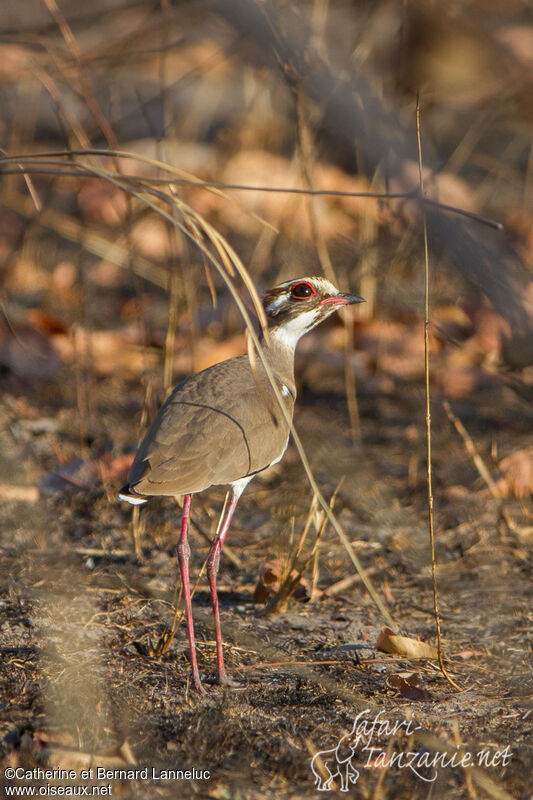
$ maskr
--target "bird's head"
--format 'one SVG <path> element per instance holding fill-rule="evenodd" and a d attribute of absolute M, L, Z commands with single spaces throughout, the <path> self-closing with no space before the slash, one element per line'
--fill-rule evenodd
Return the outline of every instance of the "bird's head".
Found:
<path fill-rule="evenodd" d="M 300 337 L 309 331 L 343 306 L 364 302 L 364 299 L 357 295 L 339 292 L 331 282 L 321 277 L 305 277 L 285 282 L 269 290 L 262 299 L 269 325 L 269 329 L 276 340 L 294 348 Z"/>

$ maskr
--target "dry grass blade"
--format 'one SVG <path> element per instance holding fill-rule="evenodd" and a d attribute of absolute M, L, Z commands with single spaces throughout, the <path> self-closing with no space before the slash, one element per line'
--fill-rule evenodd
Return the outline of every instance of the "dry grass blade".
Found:
<path fill-rule="evenodd" d="M 261 614 L 267 615 L 276 611 L 285 609 L 289 599 L 294 592 L 310 560 L 310 559 L 303 565 L 301 569 L 296 570 L 296 564 L 306 538 L 316 515 L 317 507 L 317 500 L 316 495 L 313 495 L 306 520 L 299 538 L 298 543 L 291 556 L 287 561 L 283 571 L 282 579 L 278 590 L 269 597 Z"/>
<path fill-rule="evenodd" d="M 270 400 L 265 392 L 258 373 L 257 366 L 257 357 L 253 342 L 247 329 L 246 334 L 246 340 L 247 352 L 250 364 L 252 375 L 257 389 L 270 416 L 273 425 L 277 427 L 278 424 L 274 409 Z"/>
<path fill-rule="evenodd" d="M 443 404 L 444 409 L 449 419 L 452 423 L 461 437 L 465 445 L 467 451 L 471 457 L 480 475 L 486 483 L 489 490 L 493 497 L 497 497 L 501 498 L 501 493 L 498 487 L 492 478 L 489 471 L 477 449 L 471 437 L 461 421 L 457 417 L 452 410 L 449 403 L 446 400 Z"/>
<path fill-rule="evenodd" d="M 233 277 L 235 267 L 238 272 L 250 295 L 265 338 L 268 339 L 267 320 L 261 301 L 254 284 L 248 272 L 236 252 L 220 233 L 202 217 L 190 207 L 186 206 L 186 212 L 194 217 L 195 220 L 206 234 L 209 239 L 216 249 L 229 276 Z"/>
<path fill-rule="evenodd" d="M 305 572 L 317 554 L 319 545 L 328 523 L 329 519 L 324 510 L 320 511 L 319 518 L 315 521 L 317 532 L 310 553 L 298 569 L 296 565 L 312 523 L 317 514 L 318 498 L 314 493 L 310 506 L 307 518 L 297 545 L 285 571 L 285 576 L 277 592 L 269 598 L 262 613 L 266 615 L 286 606 L 288 600 L 299 584 Z M 329 509 L 333 512 L 336 499 L 344 480 L 342 476 L 329 501 Z M 359 574 L 342 580 L 344 590 L 355 583 L 354 578 L 363 579 Z M 313 590 L 309 596 L 313 598 Z M 335 593 L 331 591 L 330 596 Z M 324 594 L 328 595 L 327 590 Z"/>
<path fill-rule="evenodd" d="M 173 174 L 183 176 L 178 178 L 148 178 L 136 175 L 125 175 L 126 178 L 147 186 L 192 186 L 205 189 L 223 198 L 237 203 L 244 213 L 251 217 L 270 230 L 277 232 L 276 227 L 226 194 L 229 190 L 312 196 L 322 197 L 361 198 L 380 200 L 410 200 L 417 199 L 423 207 L 429 207 L 461 216 L 496 230 L 503 230 L 504 226 L 502 223 L 465 209 L 447 204 L 431 198 L 422 197 L 415 191 L 394 192 L 388 191 L 348 191 L 328 189 L 300 188 L 231 183 L 220 181 L 204 181 L 186 171 L 159 160 L 126 151 L 122 151 L 110 148 L 104 150 L 91 148 L 86 137 L 78 130 L 78 139 L 87 146 L 81 150 L 57 151 L 3 157 L 0 161 L 9 164 L 26 161 L 27 165 L 20 168 L 6 166 L 0 169 L 1 174 L 20 174 L 22 168 L 25 173 L 48 174 L 55 174 L 42 165 L 44 157 L 68 157 L 71 166 L 73 156 L 96 156 L 137 160 Z M 62 174 L 84 176 L 84 164 L 80 163 L 77 170 L 63 168 L 56 163 Z M 50 92 L 58 102 L 60 97 L 59 91 Z M 75 120 L 70 120 L 74 131 L 78 127 Z M 40 167 L 32 166 L 35 159 L 40 163 Z M 45 87 L 50 91 L 48 79 Z"/>

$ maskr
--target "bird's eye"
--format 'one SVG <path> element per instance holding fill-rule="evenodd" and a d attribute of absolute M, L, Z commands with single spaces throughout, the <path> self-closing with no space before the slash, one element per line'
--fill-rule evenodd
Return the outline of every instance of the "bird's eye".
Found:
<path fill-rule="evenodd" d="M 316 293 L 316 292 L 312 285 L 306 282 L 301 282 L 296 284 L 292 287 L 291 296 L 293 299 L 300 300 L 304 300 L 309 298 Z"/>

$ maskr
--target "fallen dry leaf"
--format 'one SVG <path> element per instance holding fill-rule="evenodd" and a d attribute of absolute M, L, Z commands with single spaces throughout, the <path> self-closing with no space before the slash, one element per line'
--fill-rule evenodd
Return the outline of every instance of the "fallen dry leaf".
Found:
<path fill-rule="evenodd" d="M 503 474 L 501 479 L 495 483 L 502 497 L 510 497 L 523 498 L 530 497 L 533 493 L 533 448 L 526 448 L 515 452 L 501 461 L 499 465 L 500 469 Z"/>
<path fill-rule="evenodd" d="M 195 366 L 199 370 L 205 369 L 212 365 L 235 356 L 243 354 L 246 349 L 245 339 L 243 334 L 238 334 L 228 338 L 222 342 L 215 342 L 207 337 L 202 337 L 197 344 L 197 362 Z"/>
<path fill-rule="evenodd" d="M 358 325 L 355 330 L 356 347 L 364 351 L 369 363 L 381 371 L 406 380 L 414 380 L 423 375 L 424 367 L 423 355 L 424 351 L 423 327 L 421 323 L 410 324 L 381 320 L 372 320 L 367 323 Z"/>
<path fill-rule="evenodd" d="M 119 455 L 111 458 L 109 452 L 93 462 L 102 479 L 110 482 L 121 481 L 125 479 L 134 458 L 134 452 Z"/>
<path fill-rule="evenodd" d="M 431 695 L 419 685 L 419 675 L 416 673 L 399 673 L 388 676 L 387 681 L 387 685 L 397 690 L 401 696 L 417 701 L 426 701 L 431 699 Z"/>
<path fill-rule="evenodd" d="M 66 334 L 68 329 L 62 320 L 38 308 L 31 308 L 26 311 L 26 315 L 31 324 L 43 335 Z"/>
<path fill-rule="evenodd" d="M 263 566 L 260 571 L 258 580 L 253 595 L 253 601 L 258 604 L 265 603 L 271 595 L 279 591 L 283 574 L 283 569 L 279 559 L 274 559 Z M 306 579 L 301 577 L 293 594 L 296 599 L 304 599 L 308 597 L 308 583 Z M 296 578 L 297 574 L 297 570 L 292 570 L 291 574 L 291 578 Z"/>
<path fill-rule="evenodd" d="M 221 214 L 230 228 L 252 235 L 257 235 L 257 219 L 252 215 L 257 214 L 275 227 L 283 227 L 287 236 L 296 239 L 309 238 L 312 232 L 309 212 L 305 198 L 295 195 L 246 190 L 232 191 L 232 198 L 238 201 L 229 205 L 225 199 L 214 194 L 204 193 L 201 210 L 204 215 Z M 300 168 L 293 161 L 258 148 L 242 149 L 228 160 L 221 177 L 224 182 L 252 186 L 273 186 L 288 189 L 301 189 L 305 187 Z M 331 236 L 348 235 L 353 232 L 354 223 L 352 218 L 354 207 L 349 207 L 350 198 L 337 198 L 315 197 L 315 205 L 318 210 L 317 218 L 323 235 L 327 238 Z M 321 168 L 314 176 L 316 188 L 330 188 L 361 192 L 361 181 L 353 181 L 340 185 L 337 180 L 341 171 L 336 168 Z M 243 215 L 243 209 L 252 213 Z M 362 205 L 358 198 L 355 206 Z"/>
<path fill-rule="evenodd" d="M 495 34 L 498 39 L 510 49 L 514 56 L 526 66 L 533 64 L 533 26 L 522 24 L 512 24 L 504 27 Z"/>
<path fill-rule="evenodd" d="M 49 379 L 54 377 L 62 364 L 62 360 L 50 343 L 49 337 L 42 334 L 32 327 L 15 328 L 15 336 L 8 334 L 4 337 L 0 330 L 0 367 L 6 369 L 14 375 L 24 380 Z"/>
<path fill-rule="evenodd" d="M 103 375 L 113 375 L 122 371 L 138 375 L 145 369 L 157 362 L 158 357 L 156 353 L 142 346 L 140 329 L 133 325 L 119 330 L 109 330 L 93 331 L 77 326 L 68 336 L 62 335 L 56 335 L 52 337 L 53 346 L 64 361 L 69 362 L 78 359 L 82 362 L 90 363 L 92 368 L 97 372 Z"/>
<path fill-rule="evenodd" d="M 436 648 L 424 642 L 415 639 L 395 634 L 389 627 L 383 627 L 378 637 L 376 645 L 377 649 L 383 652 L 391 654 L 400 655 L 406 658 L 421 658 L 436 659 L 438 655 Z"/>
<path fill-rule="evenodd" d="M 450 657 L 454 657 L 464 659 L 462 660 L 467 660 L 474 656 L 487 656 L 483 651 L 471 650 L 461 651 L 456 653 L 452 653 Z"/>
<path fill-rule="evenodd" d="M 128 765 L 136 763 L 127 739 L 122 746 L 112 746 L 98 752 L 86 752 L 76 749 L 76 744 L 71 733 L 58 730 L 52 731 L 44 729 L 39 729 L 26 739 L 26 749 L 37 747 L 46 759 L 48 766 L 58 769 L 73 770 L 86 769 L 95 765 L 111 768 L 124 768 Z"/>
<path fill-rule="evenodd" d="M 87 222 L 112 226 L 117 225 L 124 221 L 129 207 L 126 193 L 104 180 L 92 180 L 83 184 L 78 193 L 78 202 L 82 215 Z"/>
<path fill-rule="evenodd" d="M 61 494 L 70 489 L 80 489 L 85 490 L 91 488 L 96 484 L 98 477 L 98 472 L 94 463 L 83 461 L 81 458 L 77 457 L 67 463 L 61 466 L 49 473 L 41 480 L 37 484 L 39 490 L 46 496 L 53 496 Z"/>
<path fill-rule="evenodd" d="M 138 250 L 143 256 L 159 261 L 164 261 L 172 256 L 171 238 L 168 227 L 165 222 L 155 216 L 151 216 L 140 220 L 131 226 L 131 239 Z"/>
<path fill-rule="evenodd" d="M 86 490 L 93 488 L 99 481 L 107 481 L 113 483 L 121 483 L 125 478 L 134 457 L 134 453 L 127 453 L 112 457 L 110 453 L 105 453 L 99 457 L 90 461 L 85 461 L 78 457 L 50 472 L 37 485 L 38 489 L 46 496 L 54 496 L 73 489 Z M 0 485 L 0 498 L 2 494 Z"/>
<path fill-rule="evenodd" d="M 480 373 L 478 369 L 468 365 L 461 365 L 457 366 L 447 361 L 440 370 L 436 379 L 441 389 L 449 399 L 457 399 L 467 397 L 472 394 L 478 383 Z"/>

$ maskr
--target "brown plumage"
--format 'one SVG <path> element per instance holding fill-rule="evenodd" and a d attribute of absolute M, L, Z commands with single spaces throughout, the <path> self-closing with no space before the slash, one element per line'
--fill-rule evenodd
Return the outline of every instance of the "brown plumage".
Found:
<path fill-rule="evenodd" d="M 207 567 L 215 626 L 219 682 L 233 685 L 225 672 L 216 587 L 216 582 L 221 550 L 240 496 L 252 477 L 281 459 L 288 443 L 289 427 L 263 365 L 259 359 L 252 369 L 248 356 L 243 355 L 215 365 L 185 380 L 175 388 L 160 410 L 141 443 L 128 475 L 128 485 L 121 490 L 119 498 L 135 504 L 145 503 L 151 495 L 184 495 L 184 507 L 178 553 L 185 603 L 191 665 L 194 689 L 204 692 L 197 666 L 189 580 L 189 548 L 187 534 L 191 497 L 212 485 L 231 485 L 233 494 L 207 562 Z M 265 356 L 288 415 L 292 419 L 296 393 L 294 381 L 294 351 L 299 338 L 340 307 L 363 301 L 359 296 L 341 293 L 324 278 L 310 277 L 285 282 L 265 293 L 264 305 L 269 327 L 269 343 L 263 342 Z"/>
<path fill-rule="evenodd" d="M 247 354 L 215 365 L 185 380 L 175 388 L 159 412 L 140 446 L 128 476 L 129 484 L 141 495 L 178 495 L 198 493 L 212 485 L 226 485 L 264 470 L 280 457 L 287 444 L 289 428 L 276 400 L 272 387 L 261 362 L 257 362 L 254 377 Z M 285 348 L 272 347 L 265 351 L 279 391 L 283 392 L 285 407 L 292 418 L 296 392 L 293 376 Z M 256 381 L 261 383 L 262 397 Z"/>

